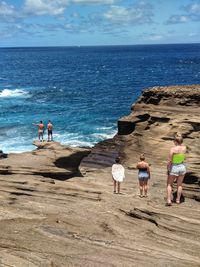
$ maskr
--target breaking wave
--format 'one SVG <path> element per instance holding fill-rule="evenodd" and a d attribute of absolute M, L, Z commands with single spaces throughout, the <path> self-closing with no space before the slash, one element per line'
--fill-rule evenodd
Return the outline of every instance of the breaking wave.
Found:
<path fill-rule="evenodd" d="M 23 97 L 23 98 L 28 96 L 28 92 L 24 90 L 19 89 L 11 90 L 8 89 L 4 89 L 4 90 L 0 92 L 0 98 L 12 98 L 19 97 Z"/>

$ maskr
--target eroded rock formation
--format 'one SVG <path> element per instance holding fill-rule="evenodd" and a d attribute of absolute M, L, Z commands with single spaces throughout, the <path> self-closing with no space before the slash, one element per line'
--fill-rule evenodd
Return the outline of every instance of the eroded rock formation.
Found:
<path fill-rule="evenodd" d="M 188 172 L 185 178 L 185 194 L 194 198 L 200 201 L 200 121 L 199 117 L 200 111 L 200 85 L 193 85 L 189 86 L 156 87 L 145 90 L 136 103 L 132 105 L 130 114 L 118 120 L 118 134 L 112 140 L 108 140 L 99 144 L 93 148 L 92 153 L 82 162 L 81 167 L 90 168 L 97 166 L 101 168 L 100 162 L 106 162 L 107 166 L 114 161 L 114 156 L 117 154 L 121 156 L 125 165 L 131 168 L 135 166 L 141 153 L 145 154 L 148 162 L 150 162 L 152 168 L 159 168 L 165 172 L 166 170 L 166 163 L 170 147 L 173 146 L 173 138 L 176 132 L 182 133 L 185 142 L 188 148 L 187 162 Z M 109 157 L 110 160 L 105 159 Z"/>
<path fill-rule="evenodd" d="M 11 154 L 6 158 L 0 160 L 0 266 L 21 267 L 66 267 L 70 266 L 103 267 L 125 267 L 134 266 L 161 267 L 165 266 L 176 267 L 200 267 L 200 212 L 199 197 L 199 117 L 199 104 L 200 86 L 179 86 L 166 88 L 158 87 L 145 91 L 141 97 L 132 108 L 131 114 L 118 121 L 119 131 L 114 138 L 100 143 L 93 148 L 91 154 L 89 149 L 75 149 L 64 147 L 57 143 L 34 143 L 39 148 L 32 152 L 20 154 Z M 172 144 L 172 137 L 177 130 L 183 132 L 188 149 L 188 155 L 187 159 L 189 172 L 186 182 L 182 204 L 165 207 L 166 174 L 166 160 L 168 152 Z M 145 153 L 148 161 L 151 163 L 152 173 L 148 198 L 139 198 L 138 192 L 137 172 L 134 168 L 140 153 Z M 122 194 L 113 194 L 113 187 L 110 168 L 116 155 L 120 155 L 126 168 L 126 178 L 122 186 Z"/>
<path fill-rule="evenodd" d="M 127 129 L 127 135 L 119 138 L 128 145 L 124 145 L 124 151 L 127 163 L 131 165 L 133 158 L 137 159 L 140 153 L 145 153 L 153 168 L 157 166 L 160 166 L 165 169 L 167 156 L 170 148 L 173 144 L 172 140 L 176 132 L 181 132 L 188 149 L 187 161 L 188 172 L 185 178 L 185 194 L 194 198 L 200 201 L 200 121 L 199 117 L 200 107 L 200 86 L 196 85 L 192 85 L 189 86 L 155 87 L 145 91 L 136 103 L 132 107 L 132 111 L 130 115 L 119 120 L 119 135 L 126 134 L 126 125 L 132 125 L 133 133 L 129 133 L 130 126 Z"/>
<path fill-rule="evenodd" d="M 33 175 L 39 175 L 44 177 L 48 177 L 63 180 L 65 180 L 72 177 L 81 175 L 79 169 L 79 165 L 81 161 L 84 157 L 90 153 L 90 149 L 78 148 L 74 148 L 66 147 L 57 142 L 41 142 L 35 141 L 34 144 L 37 148 L 35 151 L 18 154 L 9 154 L 8 158 L 0 161 L 0 174 L 4 174 L 12 175 L 10 174 Z"/>

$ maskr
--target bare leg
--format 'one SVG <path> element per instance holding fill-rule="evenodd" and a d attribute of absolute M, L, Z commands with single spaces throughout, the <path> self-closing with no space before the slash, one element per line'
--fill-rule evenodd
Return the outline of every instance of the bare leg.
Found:
<path fill-rule="evenodd" d="M 119 194 L 120 192 L 120 182 L 117 182 L 118 192 Z"/>
<path fill-rule="evenodd" d="M 114 185 L 113 183 L 114 187 L 114 193 L 116 193 L 116 182 L 113 178 Z"/>
<path fill-rule="evenodd" d="M 178 203 L 179 205 L 180 201 L 180 200 L 182 192 L 182 185 L 184 177 L 184 175 L 182 175 L 178 177 L 177 180 L 177 194 L 176 203 Z"/>
<path fill-rule="evenodd" d="M 142 179 L 139 179 L 139 183 L 140 193 L 140 197 L 144 196 L 143 195 L 143 189 L 144 183 Z"/>
<path fill-rule="evenodd" d="M 146 198 L 147 196 L 147 192 L 148 188 L 147 183 L 148 185 L 148 179 L 145 179 L 144 182 L 144 194 Z"/>
<path fill-rule="evenodd" d="M 167 203 L 170 204 L 171 204 L 171 198 L 172 192 L 172 188 L 174 180 L 176 177 L 176 176 L 169 175 L 168 177 L 167 184 Z"/>

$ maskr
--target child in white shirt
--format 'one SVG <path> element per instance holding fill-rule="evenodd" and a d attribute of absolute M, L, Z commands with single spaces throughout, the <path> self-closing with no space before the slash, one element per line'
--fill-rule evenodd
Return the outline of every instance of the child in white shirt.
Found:
<path fill-rule="evenodd" d="M 120 159 L 118 156 L 115 160 L 116 163 L 112 165 L 112 176 L 114 184 L 113 183 L 114 187 L 114 193 L 118 193 L 119 195 L 120 191 L 120 184 L 123 180 L 125 177 L 125 171 L 124 167 L 120 164 Z M 116 190 L 117 187 L 117 192 Z"/>

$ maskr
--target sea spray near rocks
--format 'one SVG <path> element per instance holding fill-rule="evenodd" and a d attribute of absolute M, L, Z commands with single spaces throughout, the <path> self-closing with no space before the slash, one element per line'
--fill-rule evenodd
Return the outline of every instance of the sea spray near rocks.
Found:
<path fill-rule="evenodd" d="M 21 151 L 29 151 L 33 149 L 31 143 L 37 136 L 37 130 L 32 124 L 42 120 L 46 123 L 50 119 L 55 124 L 54 133 L 59 137 L 55 140 L 68 145 L 88 145 L 93 146 L 117 130 L 117 119 L 129 113 L 131 104 L 140 96 L 143 89 L 153 86 L 176 84 L 189 84 L 198 83 L 200 79 L 200 44 L 178 44 L 176 45 L 120 46 L 76 47 L 0 48 L 0 92 L 7 96 L 0 99 L 0 125 L 5 127 L 10 126 L 15 126 L 15 131 L 9 132 L 6 138 L 1 138 L 1 149 L 6 152 Z M 15 89 L 27 92 L 27 94 L 16 92 Z M 102 129 L 108 127 L 111 129 Z"/>

